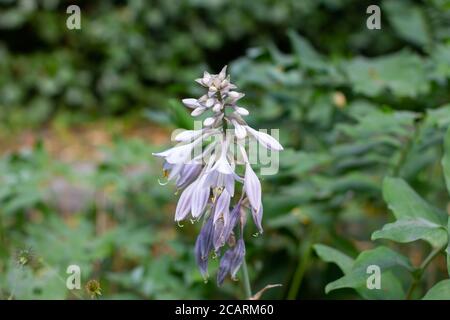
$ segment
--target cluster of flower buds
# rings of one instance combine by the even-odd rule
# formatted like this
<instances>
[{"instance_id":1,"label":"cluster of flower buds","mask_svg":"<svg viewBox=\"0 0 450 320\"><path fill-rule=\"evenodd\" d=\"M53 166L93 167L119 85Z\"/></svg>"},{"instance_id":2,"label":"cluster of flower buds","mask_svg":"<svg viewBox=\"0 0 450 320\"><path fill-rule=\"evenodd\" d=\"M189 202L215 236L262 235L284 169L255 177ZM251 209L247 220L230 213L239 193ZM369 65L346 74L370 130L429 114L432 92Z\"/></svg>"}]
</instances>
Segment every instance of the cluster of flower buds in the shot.
<instances>
[{"instance_id":1,"label":"cluster of flower buds","mask_svg":"<svg viewBox=\"0 0 450 320\"><path fill-rule=\"evenodd\" d=\"M183 190L176 207L175 220L179 223L185 219L200 220L203 216L203 226L197 239L195 247L196 260L204 279L208 277L207 267L210 255L221 256L217 281L220 286L228 273L234 280L246 254L243 238L243 232L247 217L247 212L250 211L259 233L263 233L262 224L263 207L261 200L261 184L251 166L246 150L246 142L247 138L257 142L267 149L278 152L283 149L277 140L268 134L253 129L242 119L250 113L236 104L245 94L235 91L236 86L231 83L225 66L218 75L205 72L202 78L195 81L207 89L207 93L198 99L191 98L182 100L183 104L192 109L191 115L196 117L206 112L211 114L204 119L202 128L198 130L186 130L176 135L175 139L180 145L154 155L164 159L163 169L168 181L175 180L178 190ZM236 173L237 166L246 167L243 176ZM240 197L235 197L235 184L239 186ZM201 151L196 155L194 151L200 147ZM221 257L223 247L228 247Z\"/></svg>"}]
</instances>

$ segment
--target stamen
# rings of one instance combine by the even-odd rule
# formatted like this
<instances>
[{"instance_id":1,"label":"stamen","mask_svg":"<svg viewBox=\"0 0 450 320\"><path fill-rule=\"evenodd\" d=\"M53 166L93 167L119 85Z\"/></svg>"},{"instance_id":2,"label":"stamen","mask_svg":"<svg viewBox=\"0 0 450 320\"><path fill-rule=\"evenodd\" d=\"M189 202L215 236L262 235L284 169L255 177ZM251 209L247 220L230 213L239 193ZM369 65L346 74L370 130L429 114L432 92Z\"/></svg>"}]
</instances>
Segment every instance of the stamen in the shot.
<instances>
[{"instance_id":1,"label":"stamen","mask_svg":"<svg viewBox=\"0 0 450 320\"><path fill-rule=\"evenodd\" d=\"M158 177L158 181L159 185L164 186L168 184L169 183L168 179L165 183L161 182L161 181Z\"/></svg>"}]
</instances>

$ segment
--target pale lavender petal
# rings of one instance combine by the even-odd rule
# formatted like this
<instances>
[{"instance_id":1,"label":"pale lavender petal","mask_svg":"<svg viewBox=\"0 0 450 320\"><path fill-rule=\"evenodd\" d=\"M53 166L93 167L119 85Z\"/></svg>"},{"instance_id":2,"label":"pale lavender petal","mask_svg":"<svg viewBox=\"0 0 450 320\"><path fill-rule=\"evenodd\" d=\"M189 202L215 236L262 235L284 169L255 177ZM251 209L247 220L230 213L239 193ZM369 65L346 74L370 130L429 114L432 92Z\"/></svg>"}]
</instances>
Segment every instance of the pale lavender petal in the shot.
<instances>
[{"instance_id":1,"label":"pale lavender petal","mask_svg":"<svg viewBox=\"0 0 450 320\"><path fill-rule=\"evenodd\" d=\"M207 270L209 254L213 247L213 233L214 233L212 216L207 219L207 220L202 228L198 237L195 244L195 255L197 264L203 277L206 278L208 273Z\"/></svg>"},{"instance_id":2,"label":"pale lavender petal","mask_svg":"<svg viewBox=\"0 0 450 320\"><path fill-rule=\"evenodd\" d=\"M242 107L235 106L235 108L234 108L237 113L242 116L246 116L249 115L249 111L246 109Z\"/></svg>"},{"instance_id":3,"label":"pale lavender petal","mask_svg":"<svg viewBox=\"0 0 450 320\"><path fill-rule=\"evenodd\" d=\"M273 150L275 151L279 151L283 150L283 148L279 142L274 138L268 134L254 130L254 129L248 126L246 126L247 131L255 137L258 141L260 143L267 149Z\"/></svg>"},{"instance_id":4,"label":"pale lavender petal","mask_svg":"<svg viewBox=\"0 0 450 320\"><path fill-rule=\"evenodd\" d=\"M199 130L186 130L178 134L177 135L174 140L180 142L190 142L195 139L199 137L203 132L205 130L201 129Z\"/></svg>"},{"instance_id":5,"label":"pale lavender petal","mask_svg":"<svg viewBox=\"0 0 450 320\"><path fill-rule=\"evenodd\" d=\"M234 252L230 267L230 272L232 279L235 279L238 271L244 259L246 250L245 249L245 244L243 239L242 238L238 240L236 245L233 250Z\"/></svg>"},{"instance_id":6,"label":"pale lavender petal","mask_svg":"<svg viewBox=\"0 0 450 320\"><path fill-rule=\"evenodd\" d=\"M212 169L213 170L217 171L220 173L227 175L229 175L233 173L233 168L232 170L231 166L225 157L220 157L215 164Z\"/></svg>"},{"instance_id":7,"label":"pale lavender petal","mask_svg":"<svg viewBox=\"0 0 450 320\"><path fill-rule=\"evenodd\" d=\"M220 87L221 89L220 90L224 93L226 93L230 91L232 89L228 86L230 85L229 79L225 79L221 82Z\"/></svg>"},{"instance_id":8,"label":"pale lavender petal","mask_svg":"<svg viewBox=\"0 0 450 320\"><path fill-rule=\"evenodd\" d=\"M252 209L252 216L255 224L258 229L260 234L264 233L263 232L262 223L263 211L263 207L261 204L259 211L254 211L256 210Z\"/></svg>"},{"instance_id":9,"label":"pale lavender petal","mask_svg":"<svg viewBox=\"0 0 450 320\"><path fill-rule=\"evenodd\" d=\"M207 99L207 100L205 104L206 107L209 108L213 106L215 104L216 100L217 99L211 98Z\"/></svg>"},{"instance_id":10,"label":"pale lavender petal","mask_svg":"<svg viewBox=\"0 0 450 320\"><path fill-rule=\"evenodd\" d=\"M240 99L245 96L245 94L238 92L234 91L230 91L228 94L228 97L232 99L234 101L236 101Z\"/></svg>"},{"instance_id":11,"label":"pale lavender petal","mask_svg":"<svg viewBox=\"0 0 450 320\"><path fill-rule=\"evenodd\" d=\"M184 165L184 164L180 163L182 164L175 164L171 170L170 171L170 175L169 173L168 179L169 181L173 179L177 176L178 176L182 169L183 169Z\"/></svg>"},{"instance_id":12,"label":"pale lavender petal","mask_svg":"<svg viewBox=\"0 0 450 320\"><path fill-rule=\"evenodd\" d=\"M238 240L237 244L233 247L226 251L221 260L217 277L217 282L219 286L222 284L227 274L231 275L232 279L236 278L237 271L238 271L242 263L245 256L245 244L242 238Z\"/></svg>"},{"instance_id":13,"label":"pale lavender petal","mask_svg":"<svg viewBox=\"0 0 450 320\"><path fill-rule=\"evenodd\" d=\"M258 178L251 167L249 163L248 165L247 163L246 168L244 180L244 188L251 205L254 210L258 212L261 206L261 186L260 182Z\"/></svg>"},{"instance_id":14,"label":"pale lavender petal","mask_svg":"<svg viewBox=\"0 0 450 320\"><path fill-rule=\"evenodd\" d=\"M227 65L225 65L222 69L218 75L221 81L225 79L226 77Z\"/></svg>"},{"instance_id":15,"label":"pale lavender petal","mask_svg":"<svg viewBox=\"0 0 450 320\"><path fill-rule=\"evenodd\" d=\"M197 141L201 139L199 139L191 143L177 146L176 146L165 151L158 153L153 153L154 156L163 157L164 157L167 162L171 164L177 164L184 163L188 159L191 154L192 150L199 141Z\"/></svg>"},{"instance_id":16,"label":"pale lavender petal","mask_svg":"<svg viewBox=\"0 0 450 320\"><path fill-rule=\"evenodd\" d=\"M176 185L178 189L182 189L184 188L191 183L197 178L200 173L202 169L202 165L198 164L186 164L183 169L180 173L179 177L176 183Z\"/></svg>"},{"instance_id":17,"label":"pale lavender petal","mask_svg":"<svg viewBox=\"0 0 450 320\"><path fill-rule=\"evenodd\" d=\"M184 105L188 107L193 109L197 108L201 106L197 99L189 98L187 99L183 99L182 102Z\"/></svg>"},{"instance_id":18,"label":"pale lavender petal","mask_svg":"<svg viewBox=\"0 0 450 320\"><path fill-rule=\"evenodd\" d=\"M175 214L175 221L180 221L186 218L186 217L189 213L191 210L191 205L193 192L195 189L195 183L194 183L190 185L189 185L182 193L178 201Z\"/></svg>"},{"instance_id":19,"label":"pale lavender petal","mask_svg":"<svg viewBox=\"0 0 450 320\"><path fill-rule=\"evenodd\" d=\"M229 219L227 219L224 228L223 237L224 235L224 241L227 241L237 223L241 213L240 214L241 205L241 201L239 201L232 210L229 215Z\"/></svg>"},{"instance_id":20,"label":"pale lavender petal","mask_svg":"<svg viewBox=\"0 0 450 320\"><path fill-rule=\"evenodd\" d=\"M231 212L229 214L229 219L224 219L224 224L223 228L220 229L220 233L216 234L215 237L215 247L216 251L225 244L231 235L236 225L241 214L240 212L241 206L241 202L238 202Z\"/></svg>"},{"instance_id":21,"label":"pale lavender petal","mask_svg":"<svg viewBox=\"0 0 450 320\"><path fill-rule=\"evenodd\" d=\"M228 193L226 189L224 189L218 198L214 209L214 222L215 224L217 220L221 215L228 214L231 197L229 193Z\"/></svg>"},{"instance_id":22,"label":"pale lavender petal","mask_svg":"<svg viewBox=\"0 0 450 320\"><path fill-rule=\"evenodd\" d=\"M210 126L215 122L215 118L213 117L209 117L205 119L203 123L204 125L205 126Z\"/></svg>"},{"instance_id":23,"label":"pale lavender petal","mask_svg":"<svg viewBox=\"0 0 450 320\"><path fill-rule=\"evenodd\" d=\"M203 79L203 83L204 83L209 86L211 82L212 78L211 74L206 71L204 71Z\"/></svg>"},{"instance_id":24,"label":"pale lavender petal","mask_svg":"<svg viewBox=\"0 0 450 320\"><path fill-rule=\"evenodd\" d=\"M221 259L218 272L217 275L217 285L220 286L222 285L227 275L228 275L230 271L230 267L233 254L233 251L230 249L225 252L225 253Z\"/></svg>"},{"instance_id":25,"label":"pale lavender petal","mask_svg":"<svg viewBox=\"0 0 450 320\"><path fill-rule=\"evenodd\" d=\"M207 83L206 85L203 81L203 78L197 78L199 79L195 79L195 83L196 82L201 85L207 87Z\"/></svg>"},{"instance_id":26,"label":"pale lavender petal","mask_svg":"<svg viewBox=\"0 0 450 320\"><path fill-rule=\"evenodd\" d=\"M214 231L213 240L214 250L217 252L225 243L222 236L224 227L224 220L225 219L221 218L214 222Z\"/></svg>"},{"instance_id":27,"label":"pale lavender petal","mask_svg":"<svg viewBox=\"0 0 450 320\"><path fill-rule=\"evenodd\" d=\"M201 179L197 184L193 192L192 200L191 207L192 205L191 211L192 209L192 217L195 219L201 216L207 204L210 193L210 188L204 183L205 179L201 177Z\"/></svg>"},{"instance_id":28,"label":"pale lavender petal","mask_svg":"<svg viewBox=\"0 0 450 320\"><path fill-rule=\"evenodd\" d=\"M195 117L200 115L207 109L203 107L199 107L195 109L191 112L191 115Z\"/></svg>"},{"instance_id":29,"label":"pale lavender petal","mask_svg":"<svg viewBox=\"0 0 450 320\"><path fill-rule=\"evenodd\" d=\"M210 98L214 97L214 96L217 92L218 89L214 86L210 86L208 89L207 96ZM206 107L206 103L205 101L205 105Z\"/></svg>"},{"instance_id":30,"label":"pale lavender petal","mask_svg":"<svg viewBox=\"0 0 450 320\"><path fill-rule=\"evenodd\" d=\"M236 121L232 120L232 122L235 128L235 134L238 139L244 139L246 136L246 131L245 127L241 125Z\"/></svg>"},{"instance_id":31,"label":"pale lavender petal","mask_svg":"<svg viewBox=\"0 0 450 320\"><path fill-rule=\"evenodd\" d=\"M210 171L207 175L206 179L205 180L205 184L210 187L213 188L217 186L217 182L219 174L218 172L214 171Z\"/></svg>"},{"instance_id":32,"label":"pale lavender petal","mask_svg":"<svg viewBox=\"0 0 450 320\"><path fill-rule=\"evenodd\" d=\"M168 149L164 151L156 153L152 153L152 155L158 157L165 158L169 155L173 148L169 148L171 149Z\"/></svg>"},{"instance_id":33,"label":"pale lavender petal","mask_svg":"<svg viewBox=\"0 0 450 320\"><path fill-rule=\"evenodd\" d=\"M228 192L231 196L232 198L234 195L235 183L235 179L234 175L226 175L224 179L224 181L225 187Z\"/></svg>"}]
</instances>

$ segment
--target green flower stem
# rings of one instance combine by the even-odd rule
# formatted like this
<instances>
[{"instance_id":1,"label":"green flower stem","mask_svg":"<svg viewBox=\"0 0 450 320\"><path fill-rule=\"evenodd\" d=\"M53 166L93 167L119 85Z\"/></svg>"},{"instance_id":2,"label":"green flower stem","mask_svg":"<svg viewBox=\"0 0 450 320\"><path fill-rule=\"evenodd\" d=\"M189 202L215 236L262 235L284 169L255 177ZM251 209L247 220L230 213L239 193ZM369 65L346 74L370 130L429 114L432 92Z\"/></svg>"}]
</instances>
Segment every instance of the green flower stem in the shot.
<instances>
[{"instance_id":1,"label":"green flower stem","mask_svg":"<svg viewBox=\"0 0 450 320\"><path fill-rule=\"evenodd\" d=\"M4 212L0 211L0 247L3 246L5 251L7 251L7 247L6 234L3 219L3 213Z\"/></svg>"},{"instance_id":2,"label":"green flower stem","mask_svg":"<svg viewBox=\"0 0 450 320\"><path fill-rule=\"evenodd\" d=\"M414 274L413 275L414 279L410 286L406 295L406 300L410 300L414 291L420 282L422 276L425 270L434 258L440 253L443 248L444 247L439 247L441 248L437 248L430 252L430 253L421 264Z\"/></svg>"},{"instance_id":3,"label":"green flower stem","mask_svg":"<svg viewBox=\"0 0 450 320\"><path fill-rule=\"evenodd\" d=\"M252 293L250 281L249 277L248 270L245 257L244 257L242 265L242 271L244 287L245 291L246 299L248 299L252 297Z\"/></svg>"},{"instance_id":4,"label":"green flower stem","mask_svg":"<svg viewBox=\"0 0 450 320\"><path fill-rule=\"evenodd\" d=\"M312 249L312 243L309 243L303 252L301 256L297 267L287 296L288 300L295 300L296 297L302 282L304 274L308 265Z\"/></svg>"},{"instance_id":5,"label":"green flower stem","mask_svg":"<svg viewBox=\"0 0 450 320\"><path fill-rule=\"evenodd\" d=\"M419 123L415 129L413 136L409 139L404 147L400 152L399 160L396 164L393 169L392 175L396 177L399 176L401 170L403 165L414 146L416 141L419 139L421 132L421 124L423 123Z\"/></svg>"},{"instance_id":6,"label":"green flower stem","mask_svg":"<svg viewBox=\"0 0 450 320\"><path fill-rule=\"evenodd\" d=\"M311 235L302 253L301 247L300 245L299 252L299 262L293 277L292 283L289 289L287 299L292 300L296 299L299 290L306 270L309 264L311 256L313 246L315 242L316 236L316 230L314 227L311 231Z\"/></svg>"}]
</instances>

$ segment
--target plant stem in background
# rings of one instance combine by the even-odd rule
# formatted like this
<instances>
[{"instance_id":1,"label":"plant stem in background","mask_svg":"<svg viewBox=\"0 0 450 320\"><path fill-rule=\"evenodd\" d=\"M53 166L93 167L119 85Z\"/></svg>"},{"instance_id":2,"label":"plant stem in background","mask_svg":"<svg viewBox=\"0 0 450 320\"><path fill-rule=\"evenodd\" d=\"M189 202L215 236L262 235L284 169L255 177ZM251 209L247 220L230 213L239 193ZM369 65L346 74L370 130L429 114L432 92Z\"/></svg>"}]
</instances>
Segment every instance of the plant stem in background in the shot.
<instances>
[{"instance_id":1,"label":"plant stem in background","mask_svg":"<svg viewBox=\"0 0 450 320\"><path fill-rule=\"evenodd\" d=\"M312 247L312 243L309 243L301 256L300 260L298 264L288 293L288 297L286 297L290 300L294 300L296 297L302 282L303 277L310 257Z\"/></svg>"},{"instance_id":2,"label":"plant stem in background","mask_svg":"<svg viewBox=\"0 0 450 320\"><path fill-rule=\"evenodd\" d=\"M414 132L413 136L409 139L408 140L404 148L401 150L398 162L397 162L392 171L392 175L396 177L400 175L400 172L404 163L407 159L409 154L413 148L414 147L414 143L417 141L420 136L421 123L419 123L415 129Z\"/></svg>"},{"instance_id":3,"label":"plant stem in background","mask_svg":"<svg viewBox=\"0 0 450 320\"><path fill-rule=\"evenodd\" d=\"M245 257L244 257L242 265L242 271L244 287L245 291L246 299L250 299L252 297L252 293L250 281L249 277L248 270Z\"/></svg>"},{"instance_id":4,"label":"plant stem in background","mask_svg":"<svg viewBox=\"0 0 450 320\"><path fill-rule=\"evenodd\" d=\"M294 300L297 296L299 290L306 270L310 260L312 251L312 248L315 241L315 233L316 233L315 229L312 229L310 238L305 245L303 252L302 253L302 248L300 245L299 252L299 260L292 282L291 286L290 286L287 298L290 300Z\"/></svg>"},{"instance_id":5,"label":"plant stem in background","mask_svg":"<svg viewBox=\"0 0 450 320\"><path fill-rule=\"evenodd\" d=\"M5 252L7 250L5 234L5 231L3 223L3 219L2 212L0 212L0 249L2 245L4 247Z\"/></svg>"},{"instance_id":6,"label":"plant stem in background","mask_svg":"<svg viewBox=\"0 0 450 320\"><path fill-rule=\"evenodd\" d=\"M423 273L427 267L436 256L440 253L443 248L444 247L440 247L433 250L425 259L414 274L413 273L414 278L413 281L410 286L406 295L406 300L410 300L414 291L420 282L421 276L422 278Z\"/></svg>"}]
</instances>

